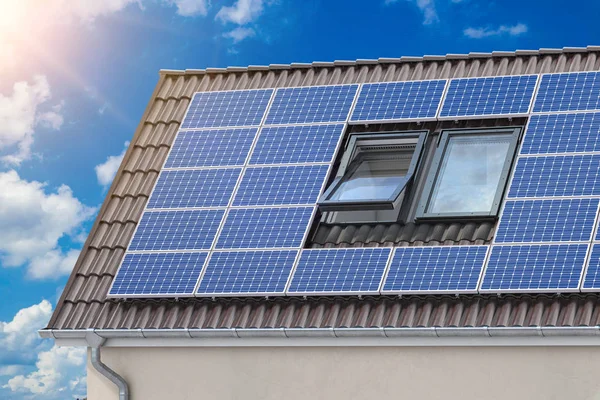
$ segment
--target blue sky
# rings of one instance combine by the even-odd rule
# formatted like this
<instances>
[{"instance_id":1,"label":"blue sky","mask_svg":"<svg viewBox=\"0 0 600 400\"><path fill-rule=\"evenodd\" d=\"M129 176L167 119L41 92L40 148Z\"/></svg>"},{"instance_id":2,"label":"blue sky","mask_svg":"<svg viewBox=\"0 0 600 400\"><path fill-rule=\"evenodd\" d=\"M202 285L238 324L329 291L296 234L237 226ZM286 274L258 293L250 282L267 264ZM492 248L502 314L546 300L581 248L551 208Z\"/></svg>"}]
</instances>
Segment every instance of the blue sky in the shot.
<instances>
[{"instance_id":1,"label":"blue sky","mask_svg":"<svg viewBox=\"0 0 600 400\"><path fill-rule=\"evenodd\" d=\"M600 14L600 3L556 1L398 0L345 1L331 0L101 0L5 0L0 17L0 161L0 355L0 398L66 399L85 394L84 350L54 347L50 341L38 339L36 331L46 324L106 192L126 145L131 138L158 79L158 70L255 65L433 54L460 53L600 44L600 30L595 17Z\"/></svg>"}]
</instances>

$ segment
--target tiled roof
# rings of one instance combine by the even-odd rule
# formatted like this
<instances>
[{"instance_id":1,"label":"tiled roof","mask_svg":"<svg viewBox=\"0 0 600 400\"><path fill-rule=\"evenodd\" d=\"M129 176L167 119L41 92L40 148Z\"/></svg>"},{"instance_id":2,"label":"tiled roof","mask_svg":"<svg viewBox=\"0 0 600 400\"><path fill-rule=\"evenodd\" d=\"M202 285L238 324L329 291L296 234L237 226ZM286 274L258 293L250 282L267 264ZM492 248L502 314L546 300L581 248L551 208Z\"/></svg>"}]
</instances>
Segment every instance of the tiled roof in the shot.
<instances>
[{"instance_id":1,"label":"tiled roof","mask_svg":"<svg viewBox=\"0 0 600 400\"><path fill-rule=\"evenodd\" d=\"M494 296L440 296L395 298L381 297L372 298L264 299L220 299L215 301L204 299L156 300L107 300L106 295L194 91L203 91L425 79L600 70L600 47L590 47L458 55L412 57L344 62L280 65L259 67L174 71L163 71L133 139L48 326L60 330L93 328L231 326L247 327L260 326L379 326L389 324L393 326L528 326L532 325L597 326L600 311L599 296L591 294L564 297L520 295L499 298ZM494 228L487 223L454 224L392 224L333 226L321 225L314 236L313 246L385 246L465 244L489 242Z\"/></svg>"}]
</instances>

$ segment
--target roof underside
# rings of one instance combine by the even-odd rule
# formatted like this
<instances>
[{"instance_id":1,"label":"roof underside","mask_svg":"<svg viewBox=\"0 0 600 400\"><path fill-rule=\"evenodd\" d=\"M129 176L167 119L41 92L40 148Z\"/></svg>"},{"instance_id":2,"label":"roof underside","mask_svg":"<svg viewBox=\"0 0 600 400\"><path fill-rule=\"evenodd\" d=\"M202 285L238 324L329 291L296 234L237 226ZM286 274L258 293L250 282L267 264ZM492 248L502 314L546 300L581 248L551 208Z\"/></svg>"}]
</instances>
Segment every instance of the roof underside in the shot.
<instances>
[{"instance_id":1,"label":"roof underside","mask_svg":"<svg viewBox=\"0 0 600 400\"><path fill-rule=\"evenodd\" d=\"M106 295L137 224L193 94L198 91L208 91L393 81L600 70L600 47L576 48L458 55L415 57L345 62L281 65L258 67L177 71L163 71L138 128L48 326L49 329L121 328L272 327L364 327L387 326L407 327L452 326L597 326L600 314L600 296L594 294L559 297L543 295L482 296L372 297L362 299L345 297L306 299L241 299L127 300L107 299ZM489 243L493 235L493 223L409 224L384 224L321 225L313 237L312 247L441 245Z\"/></svg>"}]
</instances>

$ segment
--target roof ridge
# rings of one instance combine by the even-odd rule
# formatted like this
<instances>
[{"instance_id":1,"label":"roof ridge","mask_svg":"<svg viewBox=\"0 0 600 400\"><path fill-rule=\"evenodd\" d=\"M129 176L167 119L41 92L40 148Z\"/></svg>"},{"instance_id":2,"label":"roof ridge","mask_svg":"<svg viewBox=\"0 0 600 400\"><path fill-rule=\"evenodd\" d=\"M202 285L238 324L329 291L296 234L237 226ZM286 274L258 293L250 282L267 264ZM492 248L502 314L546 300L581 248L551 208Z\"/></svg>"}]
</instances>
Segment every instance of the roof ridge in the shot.
<instances>
[{"instance_id":1,"label":"roof ridge","mask_svg":"<svg viewBox=\"0 0 600 400\"><path fill-rule=\"evenodd\" d=\"M542 48L535 50L522 50L482 52L471 52L467 54L456 54L450 53L443 55L403 56L396 58L383 57L375 59L337 60L328 62L318 61L307 63L294 62L289 64L271 64L267 66L259 65L250 65L245 67L237 66L229 66L225 68L207 67L203 69L188 69L184 70L168 69L160 69L159 75L194 75L215 74L237 72L278 70L314 68L327 68L332 67L377 64L404 63L412 62L429 61L460 60L464 59L485 58L519 56L532 56L541 55L587 53L588 52L600 52L600 45L589 45L585 47Z\"/></svg>"}]
</instances>

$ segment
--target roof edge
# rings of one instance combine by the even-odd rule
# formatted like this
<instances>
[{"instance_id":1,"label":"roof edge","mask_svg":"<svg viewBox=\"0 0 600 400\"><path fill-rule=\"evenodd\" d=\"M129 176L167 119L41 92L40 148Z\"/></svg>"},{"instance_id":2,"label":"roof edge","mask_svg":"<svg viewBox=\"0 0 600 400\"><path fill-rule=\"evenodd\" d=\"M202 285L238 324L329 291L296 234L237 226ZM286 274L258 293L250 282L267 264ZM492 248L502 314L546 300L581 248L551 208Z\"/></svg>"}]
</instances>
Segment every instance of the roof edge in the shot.
<instances>
[{"instance_id":1,"label":"roof edge","mask_svg":"<svg viewBox=\"0 0 600 400\"><path fill-rule=\"evenodd\" d=\"M572 54L579 53L600 52L600 45L589 45L585 47L542 48L534 50L494 51L490 53L488 52L472 52L468 54L427 55L419 56L403 56L399 58L391 58L344 60L338 60L330 62L295 63L285 64L272 64L267 66L251 65L245 67L235 66L223 68L211 68L178 70L174 69L162 69L158 72L160 76L166 76L220 74L251 71L258 71L315 68L327 68L331 67L397 63L418 62L424 61L469 60L476 58L493 58L525 56L550 55L567 53Z\"/></svg>"},{"instance_id":2,"label":"roof edge","mask_svg":"<svg viewBox=\"0 0 600 400\"><path fill-rule=\"evenodd\" d=\"M193 347L216 346L312 346L319 342L324 346L352 346L356 345L369 346L492 346L541 345L545 346L566 345L589 345L600 346L600 326L561 327L551 326L509 327L463 327L397 328L393 327L363 328L192 328L160 329L156 328L124 329L97 329L63 330L43 329L39 331L40 337L54 339L57 345L70 346L92 345L100 340L106 347L137 347L156 346L158 341L161 346L184 346Z\"/></svg>"}]
</instances>

